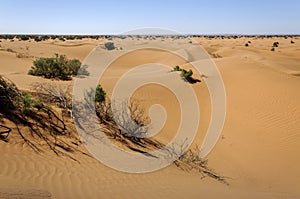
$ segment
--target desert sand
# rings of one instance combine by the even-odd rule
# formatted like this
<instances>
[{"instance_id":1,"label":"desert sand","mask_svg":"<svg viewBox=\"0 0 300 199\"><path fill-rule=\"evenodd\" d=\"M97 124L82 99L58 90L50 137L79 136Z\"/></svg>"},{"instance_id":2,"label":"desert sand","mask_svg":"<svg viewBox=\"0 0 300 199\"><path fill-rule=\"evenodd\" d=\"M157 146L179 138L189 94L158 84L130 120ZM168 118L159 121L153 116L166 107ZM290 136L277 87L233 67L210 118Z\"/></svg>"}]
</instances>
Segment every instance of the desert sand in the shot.
<instances>
[{"instance_id":1,"label":"desert sand","mask_svg":"<svg viewBox=\"0 0 300 199\"><path fill-rule=\"evenodd\" d=\"M222 135L214 149L207 157L209 167L213 169L219 174L227 177L228 185L208 177L203 178L196 172L183 171L173 165L158 171L145 174L130 174L117 171L105 166L95 159L81 154L73 154L78 162L67 157L57 156L51 151L35 152L26 144L21 139L14 131L9 135L8 142L0 142L1 159L0 164L0 198L161 198L257 198L261 199L274 198L299 198L300 169L300 95L299 91L300 79L300 37L288 38L281 37L265 38L260 37L220 38L208 38L200 37L192 39L200 43L211 56L221 73L225 86L227 98L227 106L226 119ZM50 40L39 42L0 40L0 73L14 82L20 89L30 91L35 82L56 84L61 86L72 85L73 81L48 80L38 77L26 75L36 57L51 56L55 53L64 54L71 58L76 58L82 61L102 40L83 39L62 42ZM162 55L155 51L148 50L137 52L115 62L100 81L109 95L120 74L127 70L127 66L145 61L160 61L171 66L180 65L188 69L190 65L181 60L165 54ZM180 112L172 108L177 103L171 93L158 86L146 86L136 92L135 97L143 101L147 100L144 107L149 107L149 103L161 103L166 109L170 117L157 138L168 141L177 127L174 122L180 120ZM206 85L203 81L192 86L197 91L197 96L201 109L201 119L196 139L194 144L201 144L209 124L210 112L210 101ZM280 46L271 52L272 45L276 40ZM200 74L195 74L197 78L201 79ZM250 41L248 48L244 44ZM80 144L79 148L86 151Z\"/></svg>"}]
</instances>

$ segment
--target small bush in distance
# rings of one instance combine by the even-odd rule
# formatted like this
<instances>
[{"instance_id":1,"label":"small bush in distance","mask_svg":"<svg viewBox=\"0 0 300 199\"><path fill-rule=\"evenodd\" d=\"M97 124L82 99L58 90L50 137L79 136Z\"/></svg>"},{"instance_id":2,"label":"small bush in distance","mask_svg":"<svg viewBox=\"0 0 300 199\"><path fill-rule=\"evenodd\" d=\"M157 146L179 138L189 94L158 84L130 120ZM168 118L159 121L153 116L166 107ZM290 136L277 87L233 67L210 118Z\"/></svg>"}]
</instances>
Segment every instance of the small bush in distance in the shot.
<instances>
[{"instance_id":1,"label":"small bush in distance","mask_svg":"<svg viewBox=\"0 0 300 199\"><path fill-rule=\"evenodd\" d=\"M114 50L115 48L114 43L112 42L106 42L104 45L107 50Z\"/></svg>"},{"instance_id":2,"label":"small bush in distance","mask_svg":"<svg viewBox=\"0 0 300 199\"><path fill-rule=\"evenodd\" d=\"M174 67L172 71L182 71L182 70L178 65Z\"/></svg>"},{"instance_id":3,"label":"small bush in distance","mask_svg":"<svg viewBox=\"0 0 300 199\"><path fill-rule=\"evenodd\" d=\"M279 46L279 42L274 42L273 45L273 47L278 47Z\"/></svg>"},{"instance_id":4,"label":"small bush in distance","mask_svg":"<svg viewBox=\"0 0 300 199\"><path fill-rule=\"evenodd\" d=\"M43 40L38 36L34 38L34 40L35 42L39 42Z\"/></svg>"},{"instance_id":5,"label":"small bush in distance","mask_svg":"<svg viewBox=\"0 0 300 199\"><path fill-rule=\"evenodd\" d=\"M177 71L181 71L181 72L180 76L186 81L192 84L199 82L201 82L200 80L196 79L195 79L192 77L193 73L193 71L191 69L188 71L184 69L180 68L178 65L174 67L171 71L172 72Z\"/></svg>"},{"instance_id":6,"label":"small bush in distance","mask_svg":"<svg viewBox=\"0 0 300 199\"><path fill-rule=\"evenodd\" d=\"M26 35L21 35L16 37L20 39L18 40L25 41L26 41L30 39L30 37Z\"/></svg>"},{"instance_id":7,"label":"small bush in distance","mask_svg":"<svg viewBox=\"0 0 300 199\"><path fill-rule=\"evenodd\" d=\"M64 42L65 41L67 40L63 37L60 37L59 40Z\"/></svg>"},{"instance_id":8,"label":"small bush in distance","mask_svg":"<svg viewBox=\"0 0 300 199\"><path fill-rule=\"evenodd\" d=\"M187 72L184 68L181 72L180 76L181 74L181 78L182 76L186 81L191 82L192 82L193 79L192 78L193 73L191 69L188 71Z\"/></svg>"}]
</instances>

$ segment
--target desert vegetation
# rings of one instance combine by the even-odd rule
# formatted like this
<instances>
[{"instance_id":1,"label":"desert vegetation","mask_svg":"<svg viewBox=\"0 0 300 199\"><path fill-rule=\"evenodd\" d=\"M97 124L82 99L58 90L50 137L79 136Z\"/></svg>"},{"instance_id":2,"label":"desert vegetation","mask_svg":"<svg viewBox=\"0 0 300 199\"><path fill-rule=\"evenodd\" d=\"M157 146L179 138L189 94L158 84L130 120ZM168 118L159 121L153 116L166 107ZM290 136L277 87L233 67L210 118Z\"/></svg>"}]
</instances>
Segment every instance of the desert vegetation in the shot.
<instances>
[{"instance_id":1,"label":"desert vegetation","mask_svg":"<svg viewBox=\"0 0 300 199\"><path fill-rule=\"evenodd\" d=\"M250 46L251 42L252 41L249 41L246 43L245 44L246 47Z\"/></svg>"},{"instance_id":2,"label":"desert vegetation","mask_svg":"<svg viewBox=\"0 0 300 199\"><path fill-rule=\"evenodd\" d=\"M183 170L188 171L194 170L200 173L204 177L211 177L223 183L227 184L226 178L219 175L210 168L208 166L208 162L198 157L198 149L186 149L186 143L183 143L179 148L182 150L175 150L176 147L167 147L161 142L153 138L146 137L148 130L147 124L149 124L149 118L145 114L146 112L143 108L138 100L133 99L128 102L122 101L111 101L106 95L105 91L100 84L95 89L91 89L86 92L85 98L85 102L76 104L76 110L72 114L79 126L80 123L77 119L76 113L84 108L82 107L87 107L90 109L94 109L98 118L102 130L106 135L113 142L119 143L121 147L123 147L128 150L147 155L151 155L149 152L165 147L166 158L174 157L178 157L174 163L177 167ZM113 114L112 104L117 108Z\"/></svg>"},{"instance_id":3,"label":"desert vegetation","mask_svg":"<svg viewBox=\"0 0 300 199\"><path fill-rule=\"evenodd\" d=\"M179 36L175 35L163 36L151 36L143 35L145 36L137 35L133 36L129 35L126 36L122 35L118 36L106 35L29 35L31 34L24 35L2 34L1 36L0 34L0 39L12 40L14 39L22 41L28 41L33 40L38 42L42 41L46 41L50 39L55 40L57 39L62 41L73 40L81 40L85 38L94 39L98 40L99 38L103 38L109 40L111 40L113 37L123 39L127 37L135 38L139 39L143 38L144 39L154 40L158 38L172 38L177 39L189 37L196 37L201 38L201 37L209 39L236 39L244 37L245 38L278 38L283 37L286 39L296 37L300 35L245 35L201 35Z\"/></svg>"},{"instance_id":4,"label":"desert vegetation","mask_svg":"<svg viewBox=\"0 0 300 199\"><path fill-rule=\"evenodd\" d=\"M51 105L45 103L41 100L34 97L30 94L19 90L14 83L2 76L0 76L0 107L1 105L0 117L2 124L1 126L4 130L0 132L0 136L1 140L8 142L8 137L10 133L15 133L20 136L22 140L36 152L42 152L45 145L57 155L65 155L73 159L69 154L69 152L79 151L71 144L79 141L73 133L69 130L67 125L63 118L53 109Z\"/></svg>"},{"instance_id":5,"label":"desert vegetation","mask_svg":"<svg viewBox=\"0 0 300 199\"><path fill-rule=\"evenodd\" d=\"M36 76L41 76L49 79L51 78L55 78L63 80L69 80L73 77L71 76L82 75L89 75L88 71L83 67L82 67L80 71L81 63L78 59L69 59L64 55L55 54L55 56L54 57L46 58L42 57L37 59L33 61L33 65L31 69L29 70L28 74Z\"/></svg>"},{"instance_id":6,"label":"desert vegetation","mask_svg":"<svg viewBox=\"0 0 300 199\"><path fill-rule=\"evenodd\" d=\"M0 75L0 104L2 108L0 114L1 121L5 121L0 127L0 139L7 142L9 141L9 134L16 132L26 144L38 153L42 152L45 146L58 155L66 156L77 161L72 154L78 152L87 155L87 154L78 149L79 140L73 133L73 128L69 121L71 117L61 116L52 107L54 106L66 110L71 111L72 105L71 95L67 94L67 90L49 85L45 85L41 84L35 85L35 92L30 94L19 90L11 81ZM178 157L173 164L182 170L189 171L194 170L198 172L204 177L211 177L223 183L227 184L226 178L218 174L208 167L208 162L199 158L197 148L193 150L186 148L186 143L182 143L179 151L173 147L167 147L159 141L152 138L145 138L137 136L139 132L146 133L148 128L144 128L148 122L143 110L138 101L132 101L129 103L123 103L117 104L119 111L116 117L113 117L111 105L113 103L107 98L106 93L100 84L94 89L88 91L86 97L86 103L81 106L90 106L95 109L100 122L101 127L109 138L113 141L122 144L123 147L138 153L148 154L152 150L158 149L165 147L166 157ZM124 117L124 112L129 112L130 118Z\"/></svg>"},{"instance_id":7,"label":"desert vegetation","mask_svg":"<svg viewBox=\"0 0 300 199\"><path fill-rule=\"evenodd\" d=\"M279 42L274 42L272 46L273 47L278 47L279 46Z\"/></svg>"},{"instance_id":8,"label":"desert vegetation","mask_svg":"<svg viewBox=\"0 0 300 199\"><path fill-rule=\"evenodd\" d=\"M104 43L105 48L108 50L114 50L115 48L114 43L112 42L108 42Z\"/></svg>"},{"instance_id":9,"label":"desert vegetation","mask_svg":"<svg viewBox=\"0 0 300 199\"><path fill-rule=\"evenodd\" d=\"M184 81L185 81L192 84L199 82L201 81L197 79L196 80L193 76L192 78L193 74L193 72L190 68L188 71L184 69L180 68L177 64L177 66L175 66L171 72L179 71L181 72L180 75Z\"/></svg>"},{"instance_id":10,"label":"desert vegetation","mask_svg":"<svg viewBox=\"0 0 300 199\"><path fill-rule=\"evenodd\" d=\"M107 36L97 35L84 35L86 36L80 35L0 35L0 39L10 40L12 41L16 39L17 40L22 41L26 41L28 42L32 40L36 42L46 41L50 39L55 40L57 39L61 41L74 40L81 40L85 38L95 39L97 40L102 37L106 37Z\"/></svg>"},{"instance_id":11,"label":"desert vegetation","mask_svg":"<svg viewBox=\"0 0 300 199\"><path fill-rule=\"evenodd\" d=\"M276 41L275 43L274 41L271 49L271 51L275 51L276 48L279 47L279 42Z\"/></svg>"}]
</instances>

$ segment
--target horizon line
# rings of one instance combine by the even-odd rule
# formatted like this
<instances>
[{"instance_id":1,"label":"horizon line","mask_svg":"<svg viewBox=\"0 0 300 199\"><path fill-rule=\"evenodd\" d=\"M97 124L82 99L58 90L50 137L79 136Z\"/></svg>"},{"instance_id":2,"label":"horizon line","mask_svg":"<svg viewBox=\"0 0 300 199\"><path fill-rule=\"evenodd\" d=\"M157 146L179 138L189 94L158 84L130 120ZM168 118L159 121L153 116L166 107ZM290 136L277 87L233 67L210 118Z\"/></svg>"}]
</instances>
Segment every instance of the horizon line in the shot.
<instances>
[{"instance_id":1,"label":"horizon line","mask_svg":"<svg viewBox=\"0 0 300 199\"><path fill-rule=\"evenodd\" d=\"M272 33L268 34L248 34L232 33L234 34L228 33L221 33L197 34L192 33L186 34L76 34L60 33L56 34L52 33L0 33L1 36L109 36L113 37L124 36L221 36L225 37L236 36L300 36L300 33L296 33L290 34L291 33L285 34Z\"/></svg>"}]
</instances>

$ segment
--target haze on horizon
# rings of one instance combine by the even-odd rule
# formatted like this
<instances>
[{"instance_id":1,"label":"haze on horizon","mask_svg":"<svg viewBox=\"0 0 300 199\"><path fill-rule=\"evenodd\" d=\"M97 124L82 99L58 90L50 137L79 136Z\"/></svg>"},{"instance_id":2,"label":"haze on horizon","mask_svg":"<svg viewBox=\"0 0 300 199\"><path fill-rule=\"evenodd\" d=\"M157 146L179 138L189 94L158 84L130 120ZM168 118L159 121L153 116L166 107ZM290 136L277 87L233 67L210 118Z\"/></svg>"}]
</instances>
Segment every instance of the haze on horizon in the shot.
<instances>
[{"instance_id":1,"label":"haze on horizon","mask_svg":"<svg viewBox=\"0 0 300 199\"><path fill-rule=\"evenodd\" d=\"M254 34L300 34L300 1L284 0L273 1L269 0L261 1L256 0L250 1L239 1L235 0L223 1L182 0L150 1L144 2L136 0L122 1L113 0L111 1L66 1L62 2L57 0L51 1L32 1L13 0L1 2L0 23L0 34L117 34L141 28L153 27L157 28L173 30L180 33L187 34Z\"/></svg>"}]
</instances>

